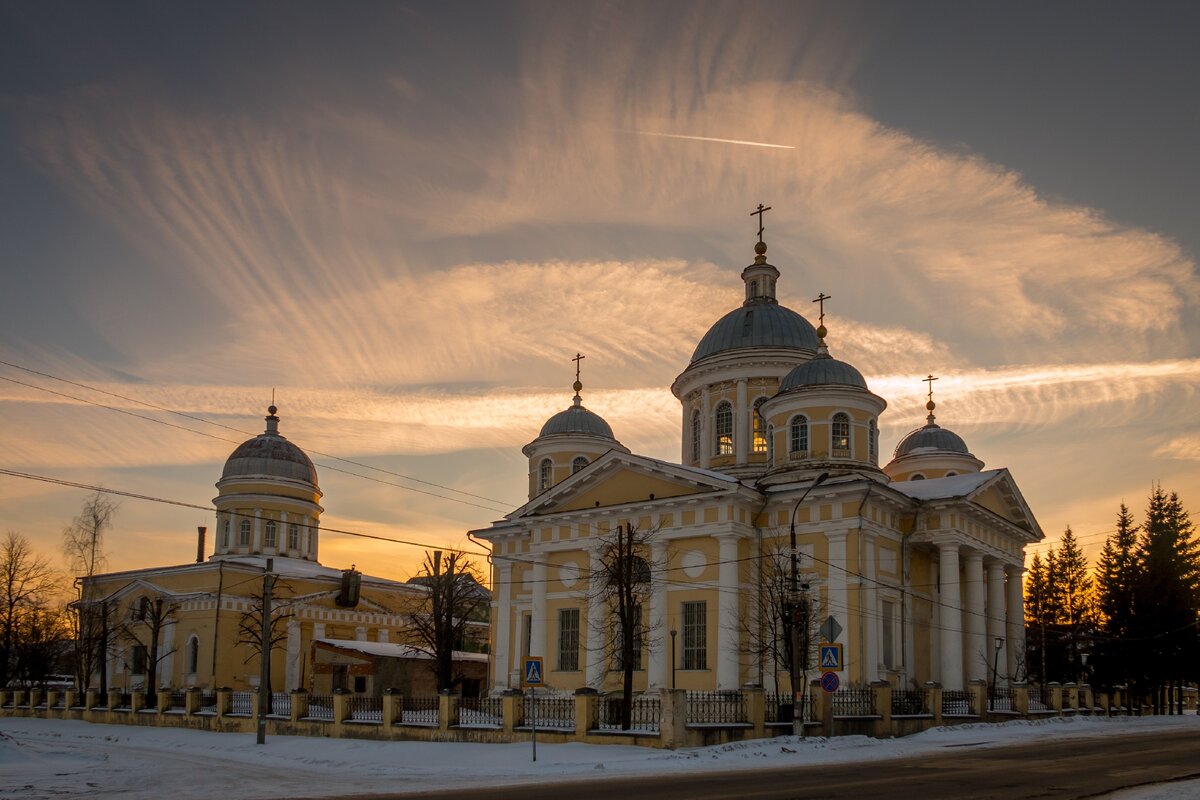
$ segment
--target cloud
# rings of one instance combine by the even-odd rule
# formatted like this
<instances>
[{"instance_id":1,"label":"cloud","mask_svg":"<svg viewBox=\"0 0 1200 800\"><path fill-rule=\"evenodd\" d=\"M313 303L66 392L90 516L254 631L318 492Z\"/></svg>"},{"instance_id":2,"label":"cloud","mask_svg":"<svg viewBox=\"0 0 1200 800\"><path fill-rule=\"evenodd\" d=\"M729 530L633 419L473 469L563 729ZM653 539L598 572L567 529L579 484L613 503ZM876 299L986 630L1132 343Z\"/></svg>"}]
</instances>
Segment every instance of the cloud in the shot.
<instances>
[{"instance_id":1,"label":"cloud","mask_svg":"<svg viewBox=\"0 0 1200 800\"><path fill-rule=\"evenodd\" d=\"M1175 437L1156 448L1155 455L1164 458L1200 461L1200 433L1189 433Z\"/></svg>"}]
</instances>

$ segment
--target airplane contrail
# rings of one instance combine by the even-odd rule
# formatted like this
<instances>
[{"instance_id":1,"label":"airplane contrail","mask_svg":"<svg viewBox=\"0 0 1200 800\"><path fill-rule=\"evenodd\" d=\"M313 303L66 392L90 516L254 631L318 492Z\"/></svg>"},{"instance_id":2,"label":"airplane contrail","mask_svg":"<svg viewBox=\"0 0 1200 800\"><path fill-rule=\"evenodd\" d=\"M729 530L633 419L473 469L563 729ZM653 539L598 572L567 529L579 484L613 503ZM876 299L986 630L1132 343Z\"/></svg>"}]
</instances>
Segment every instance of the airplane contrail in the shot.
<instances>
[{"instance_id":1,"label":"airplane contrail","mask_svg":"<svg viewBox=\"0 0 1200 800\"><path fill-rule=\"evenodd\" d=\"M794 146L751 141L699 136L634 130L624 132L637 134L637 135L700 141L743 145L781 149L795 149Z\"/></svg>"}]
</instances>

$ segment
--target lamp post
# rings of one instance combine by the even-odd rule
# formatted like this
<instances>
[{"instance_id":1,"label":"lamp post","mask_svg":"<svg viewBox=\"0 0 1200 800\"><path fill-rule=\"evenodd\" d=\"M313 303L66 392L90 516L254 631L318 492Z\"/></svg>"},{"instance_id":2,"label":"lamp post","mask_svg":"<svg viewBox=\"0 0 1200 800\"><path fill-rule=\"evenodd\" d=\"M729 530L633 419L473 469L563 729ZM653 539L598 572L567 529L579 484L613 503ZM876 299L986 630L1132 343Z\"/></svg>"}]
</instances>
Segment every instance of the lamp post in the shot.
<instances>
[{"instance_id":1,"label":"lamp post","mask_svg":"<svg viewBox=\"0 0 1200 800\"><path fill-rule=\"evenodd\" d=\"M677 666L676 655L676 643L677 629L670 629L671 645L672 680L672 687L673 691L676 687L676 670Z\"/></svg>"},{"instance_id":2,"label":"lamp post","mask_svg":"<svg viewBox=\"0 0 1200 800\"><path fill-rule=\"evenodd\" d=\"M796 513L810 492L829 477L829 472L822 472L804 492L796 503L791 514L790 529L790 559L789 600L785 614L785 623L790 631L790 637L792 661L791 666L792 696L793 734L802 737L804 733L803 720L803 702L806 689L808 613L809 613L807 594L801 604L798 598L798 560L795 521ZM799 628L796 616L799 616L805 631L803 660L800 653ZM800 679L799 692L796 685L798 675Z\"/></svg>"},{"instance_id":3,"label":"lamp post","mask_svg":"<svg viewBox=\"0 0 1200 800\"><path fill-rule=\"evenodd\" d=\"M995 637L994 642L993 675L991 690L989 694L989 711L994 711L994 700L996 684L998 681L998 659L1000 651L1003 646L1004 640L1002 637Z\"/></svg>"}]
</instances>

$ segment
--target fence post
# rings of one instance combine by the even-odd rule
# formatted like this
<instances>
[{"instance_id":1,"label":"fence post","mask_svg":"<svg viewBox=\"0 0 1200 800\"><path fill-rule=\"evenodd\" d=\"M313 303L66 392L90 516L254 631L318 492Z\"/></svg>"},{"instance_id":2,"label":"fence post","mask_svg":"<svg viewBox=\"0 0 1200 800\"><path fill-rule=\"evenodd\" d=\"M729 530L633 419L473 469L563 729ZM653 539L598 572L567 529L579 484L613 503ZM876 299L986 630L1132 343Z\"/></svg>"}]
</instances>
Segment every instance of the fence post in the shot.
<instances>
[{"instance_id":1,"label":"fence post","mask_svg":"<svg viewBox=\"0 0 1200 800\"><path fill-rule=\"evenodd\" d=\"M389 728L401 721L403 707L402 696L397 689L390 687L384 690L382 704L382 709L383 723L385 728Z\"/></svg>"},{"instance_id":2,"label":"fence post","mask_svg":"<svg viewBox=\"0 0 1200 800\"><path fill-rule=\"evenodd\" d=\"M189 718L198 713L200 704L201 689L194 686L188 688L185 693L184 704L184 708L185 716Z\"/></svg>"},{"instance_id":3,"label":"fence post","mask_svg":"<svg viewBox=\"0 0 1200 800\"><path fill-rule=\"evenodd\" d=\"M334 690L333 698L333 722L336 730L340 729L344 722L348 719L350 711L350 705L348 701L348 696L342 689Z\"/></svg>"},{"instance_id":4,"label":"fence post","mask_svg":"<svg viewBox=\"0 0 1200 800\"><path fill-rule=\"evenodd\" d=\"M748 722L752 725L752 738L765 738L765 692L763 686L747 685L741 690L746 702Z\"/></svg>"},{"instance_id":5,"label":"fence post","mask_svg":"<svg viewBox=\"0 0 1200 800\"><path fill-rule=\"evenodd\" d=\"M12 693L10 689L4 688L0 688L0 706L4 706L8 704L9 699Z\"/></svg>"},{"instance_id":6,"label":"fence post","mask_svg":"<svg viewBox=\"0 0 1200 800\"><path fill-rule=\"evenodd\" d=\"M170 710L171 706L171 696L173 692L170 688L160 688L157 694L156 701L156 709L157 713L162 714Z\"/></svg>"},{"instance_id":7,"label":"fence post","mask_svg":"<svg viewBox=\"0 0 1200 800\"><path fill-rule=\"evenodd\" d=\"M687 745L687 691L682 689L662 689L660 729L660 739L662 746L666 749L674 749Z\"/></svg>"},{"instance_id":8,"label":"fence post","mask_svg":"<svg viewBox=\"0 0 1200 800\"><path fill-rule=\"evenodd\" d=\"M1068 683L1063 685L1062 706L1062 710L1064 714L1068 712L1078 713L1079 709L1079 694L1077 685L1073 683Z\"/></svg>"},{"instance_id":9,"label":"fence post","mask_svg":"<svg viewBox=\"0 0 1200 800\"><path fill-rule=\"evenodd\" d=\"M596 716L598 700L597 691L590 687L583 687L575 690L574 698L575 720L575 737L582 741L587 735ZM660 693L660 708L664 714L670 697L664 693Z\"/></svg>"},{"instance_id":10,"label":"fence post","mask_svg":"<svg viewBox=\"0 0 1200 800\"><path fill-rule=\"evenodd\" d=\"M130 710L134 715L147 705L146 704L147 695L143 690L130 691Z\"/></svg>"},{"instance_id":11,"label":"fence post","mask_svg":"<svg viewBox=\"0 0 1200 800\"><path fill-rule=\"evenodd\" d=\"M63 706L64 712L68 711L79 704L79 692L74 689L69 689L64 692L64 701Z\"/></svg>"},{"instance_id":12,"label":"fence post","mask_svg":"<svg viewBox=\"0 0 1200 800\"><path fill-rule=\"evenodd\" d=\"M976 715L983 721L988 721L988 685L986 679L973 679L968 682L967 690L970 694L972 706L975 710Z\"/></svg>"},{"instance_id":13,"label":"fence post","mask_svg":"<svg viewBox=\"0 0 1200 800\"><path fill-rule=\"evenodd\" d=\"M121 690L110 688L107 693L108 707L110 718L116 708L120 703Z\"/></svg>"},{"instance_id":14,"label":"fence post","mask_svg":"<svg viewBox=\"0 0 1200 800\"><path fill-rule=\"evenodd\" d=\"M1088 684L1082 684L1080 687L1080 696L1079 700L1081 711L1089 714L1093 713L1094 703L1094 696L1092 687Z\"/></svg>"},{"instance_id":15,"label":"fence post","mask_svg":"<svg viewBox=\"0 0 1200 800\"><path fill-rule=\"evenodd\" d=\"M1048 710L1055 712L1060 716L1062 715L1062 685L1057 682L1050 682L1047 684L1048 694L1044 701L1048 704Z\"/></svg>"},{"instance_id":16,"label":"fence post","mask_svg":"<svg viewBox=\"0 0 1200 800\"><path fill-rule=\"evenodd\" d=\"M219 720L230 714L232 710L232 690L228 687L219 687L216 691L216 715Z\"/></svg>"},{"instance_id":17,"label":"fence post","mask_svg":"<svg viewBox=\"0 0 1200 800\"><path fill-rule=\"evenodd\" d=\"M25 704L26 691L22 689L13 689L12 692L14 709Z\"/></svg>"},{"instance_id":18,"label":"fence post","mask_svg":"<svg viewBox=\"0 0 1200 800\"><path fill-rule=\"evenodd\" d=\"M452 695L449 690L444 690L438 694L439 705L438 726L440 731L447 731L449 727L458 724L458 700L457 696Z\"/></svg>"},{"instance_id":19,"label":"fence post","mask_svg":"<svg viewBox=\"0 0 1200 800\"><path fill-rule=\"evenodd\" d=\"M505 733L511 733L522 724L523 706L523 693L519 690L514 689L506 692L502 695L502 706L503 728Z\"/></svg>"},{"instance_id":20,"label":"fence post","mask_svg":"<svg viewBox=\"0 0 1200 800\"><path fill-rule=\"evenodd\" d=\"M1029 688L1027 683L1014 683L1012 686L1012 701L1013 711L1024 717L1029 716Z\"/></svg>"},{"instance_id":21,"label":"fence post","mask_svg":"<svg viewBox=\"0 0 1200 800\"><path fill-rule=\"evenodd\" d=\"M833 708L832 697L823 690L819 679L810 680L809 694L812 707L812 714L814 721L820 722L820 734L829 737L833 737Z\"/></svg>"},{"instance_id":22,"label":"fence post","mask_svg":"<svg viewBox=\"0 0 1200 800\"><path fill-rule=\"evenodd\" d=\"M29 705L31 709L39 705L43 691L37 688L31 688L29 691Z\"/></svg>"},{"instance_id":23,"label":"fence post","mask_svg":"<svg viewBox=\"0 0 1200 800\"><path fill-rule=\"evenodd\" d=\"M892 686L886 681L873 681L869 685L874 713L880 717L875 726L876 730L875 737L880 739L893 737L892 724Z\"/></svg>"},{"instance_id":24,"label":"fence post","mask_svg":"<svg viewBox=\"0 0 1200 800\"><path fill-rule=\"evenodd\" d=\"M1115 686L1113 689L1111 703L1111 712L1119 714L1123 707L1123 703L1122 703L1125 687L1119 686Z\"/></svg>"},{"instance_id":25,"label":"fence post","mask_svg":"<svg viewBox=\"0 0 1200 800\"><path fill-rule=\"evenodd\" d=\"M309 693L304 689L293 689L290 693L290 721L294 723L308 716L309 708Z\"/></svg>"},{"instance_id":26,"label":"fence post","mask_svg":"<svg viewBox=\"0 0 1200 800\"><path fill-rule=\"evenodd\" d=\"M85 692L85 711L90 712L97 704L99 697L98 689L92 688L88 688Z\"/></svg>"},{"instance_id":27,"label":"fence post","mask_svg":"<svg viewBox=\"0 0 1200 800\"><path fill-rule=\"evenodd\" d=\"M943 690L941 684L931 681L924 684L927 697L927 702L929 711L932 716L932 727L939 727L944 724L943 707Z\"/></svg>"}]
</instances>

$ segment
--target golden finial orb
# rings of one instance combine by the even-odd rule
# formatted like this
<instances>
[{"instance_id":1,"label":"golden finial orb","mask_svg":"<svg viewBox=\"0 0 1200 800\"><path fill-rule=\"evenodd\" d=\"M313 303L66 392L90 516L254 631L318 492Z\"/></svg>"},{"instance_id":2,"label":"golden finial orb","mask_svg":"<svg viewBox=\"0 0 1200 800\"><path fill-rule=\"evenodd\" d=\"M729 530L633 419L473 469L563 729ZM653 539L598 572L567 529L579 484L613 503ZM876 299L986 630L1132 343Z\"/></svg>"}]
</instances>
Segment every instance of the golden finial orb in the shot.
<instances>
[{"instance_id":1,"label":"golden finial orb","mask_svg":"<svg viewBox=\"0 0 1200 800\"><path fill-rule=\"evenodd\" d=\"M760 241L755 244L754 250L757 255L764 255L767 251L767 246L765 242Z\"/></svg>"},{"instance_id":2,"label":"golden finial orb","mask_svg":"<svg viewBox=\"0 0 1200 800\"><path fill-rule=\"evenodd\" d=\"M578 380L576 380L573 385L574 392L580 392L582 388L582 383Z\"/></svg>"},{"instance_id":3,"label":"golden finial orb","mask_svg":"<svg viewBox=\"0 0 1200 800\"><path fill-rule=\"evenodd\" d=\"M929 412L933 412L936 406L935 401L929 400L926 405L926 407Z\"/></svg>"},{"instance_id":4,"label":"golden finial orb","mask_svg":"<svg viewBox=\"0 0 1200 800\"><path fill-rule=\"evenodd\" d=\"M827 334L827 329L822 323L816 330L816 334L820 339L824 339Z\"/></svg>"}]
</instances>

